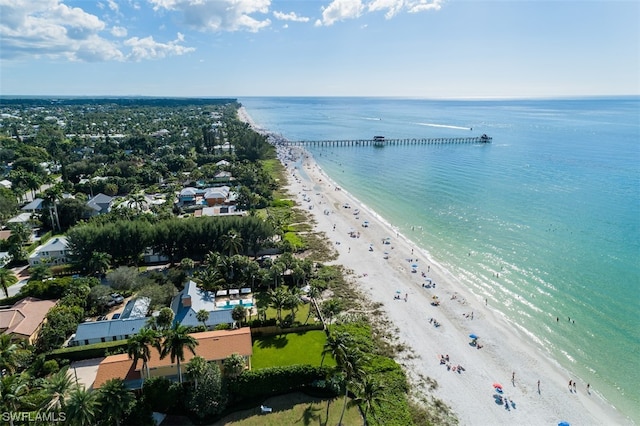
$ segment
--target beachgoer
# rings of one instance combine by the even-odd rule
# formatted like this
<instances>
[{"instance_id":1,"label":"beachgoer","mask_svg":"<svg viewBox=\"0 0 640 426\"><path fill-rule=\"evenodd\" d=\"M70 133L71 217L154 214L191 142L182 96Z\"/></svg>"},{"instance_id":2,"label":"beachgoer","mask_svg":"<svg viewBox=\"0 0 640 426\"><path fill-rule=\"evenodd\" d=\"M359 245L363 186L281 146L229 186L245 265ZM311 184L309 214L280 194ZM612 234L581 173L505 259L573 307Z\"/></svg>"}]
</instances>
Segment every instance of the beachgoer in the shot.
<instances>
[{"instance_id":1,"label":"beachgoer","mask_svg":"<svg viewBox=\"0 0 640 426\"><path fill-rule=\"evenodd\" d=\"M538 379L537 384L538 393L540 393L540 379L539 381Z\"/></svg>"},{"instance_id":2,"label":"beachgoer","mask_svg":"<svg viewBox=\"0 0 640 426\"><path fill-rule=\"evenodd\" d=\"M556 318L557 322L559 322L559 317Z\"/></svg>"},{"instance_id":3,"label":"beachgoer","mask_svg":"<svg viewBox=\"0 0 640 426\"><path fill-rule=\"evenodd\" d=\"M574 380L573 385L573 391L576 392L577 392L576 387L576 383Z\"/></svg>"},{"instance_id":4,"label":"beachgoer","mask_svg":"<svg viewBox=\"0 0 640 426\"><path fill-rule=\"evenodd\" d=\"M430 265L428 265L428 269L427 272L430 272Z\"/></svg>"},{"instance_id":5,"label":"beachgoer","mask_svg":"<svg viewBox=\"0 0 640 426\"><path fill-rule=\"evenodd\" d=\"M569 389L571 392L572 386L572 380L570 380L569 383Z\"/></svg>"},{"instance_id":6,"label":"beachgoer","mask_svg":"<svg viewBox=\"0 0 640 426\"><path fill-rule=\"evenodd\" d=\"M349 254L351 250L349 246L348 251Z\"/></svg>"},{"instance_id":7,"label":"beachgoer","mask_svg":"<svg viewBox=\"0 0 640 426\"><path fill-rule=\"evenodd\" d=\"M512 372L512 383L514 383L515 379L515 372Z\"/></svg>"},{"instance_id":8,"label":"beachgoer","mask_svg":"<svg viewBox=\"0 0 640 426\"><path fill-rule=\"evenodd\" d=\"M413 247L411 250L411 254L413 255L414 251Z\"/></svg>"},{"instance_id":9,"label":"beachgoer","mask_svg":"<svg viewBox=\"0 0 640 426\"><path fill-rule=\"evenodd\" d=\"M408 295L409 294L405 293L404 301L407 302L408 296Z\"/></svg>"},{"instance_id":10,"label":"beachgoer","mask_svg":"<svg viewBox=\"0 0 640 426\"><path fill-rule=\"evenodd\" d=\"M588 382L587 387L587 393L590 393L590 385Z\"/></svg>"}]
</instances>

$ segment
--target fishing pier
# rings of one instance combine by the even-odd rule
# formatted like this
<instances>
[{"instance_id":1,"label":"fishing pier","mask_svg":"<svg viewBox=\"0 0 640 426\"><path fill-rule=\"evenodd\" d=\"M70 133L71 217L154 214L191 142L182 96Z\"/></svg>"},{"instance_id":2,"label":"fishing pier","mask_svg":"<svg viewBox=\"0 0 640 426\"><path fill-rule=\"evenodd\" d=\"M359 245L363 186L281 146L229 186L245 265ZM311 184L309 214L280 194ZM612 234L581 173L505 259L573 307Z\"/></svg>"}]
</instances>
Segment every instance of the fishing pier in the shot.
<instances>
[{"instance_id":1,"label":"fishing pier","mask_svg":"<svg viewBox=\"0 0 640 426\"><path fill-rule=\"evenodd\" d=\"M443 144L484 144L491 143L492 138L484 134L482 136L472 137L448 138L411 138L403 139L385 138L381 136L376 136L371 139L326 140L315 140L287 141L286 144L294 146L366 146L383 147L389 145L420 145Z\"/></svg>"}]
</instances>

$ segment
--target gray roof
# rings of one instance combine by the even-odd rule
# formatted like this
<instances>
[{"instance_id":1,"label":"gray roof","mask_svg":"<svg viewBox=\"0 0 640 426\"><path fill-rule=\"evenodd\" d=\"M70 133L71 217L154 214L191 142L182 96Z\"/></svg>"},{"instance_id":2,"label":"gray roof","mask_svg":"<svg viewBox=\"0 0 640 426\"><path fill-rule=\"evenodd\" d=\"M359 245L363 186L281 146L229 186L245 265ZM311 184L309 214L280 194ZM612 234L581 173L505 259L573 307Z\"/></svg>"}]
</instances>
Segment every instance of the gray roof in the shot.
<instances>
[{"instance_id":1,"label":"gray roof","mask_svg":"<svg viewBox=\"0 0 640 426\"><path fill-rule=\"evenodd\" d=\"M36 249L36 252L47 251L63 251L68 249L68 241L66 237L62 236L60 237L56 237L49 240L44 244L40 246Z\"/></svg>"},{"instance_id":2,"label":"gray roof","mask_svg":"<svg viewBox=\"0 0 640 426\"><path fill-rule=\"evenodd\" d=\"M148 318L135 318L133 319L123 319L87 322L79 324L76 333L75 340L79 341L104 338L109 339L113 336L118 336L133 335L138 333L140 329L144 328Z\"/></svg>"},{"instance_id":3,"label":"gray roof","mask_svg":"<svg viewBox=\"0 0 640 426\"><path fill-rule=\"evenodd\" d=\"M24 206L21 210L28 211L38 210L42 209L42 207L44 200L41 198L35 198L35 199Z\"/></svg>"},{"instance_id":4,"label":"gray roof","mask_svg":"<svg viewBox=\"0 0 640 426\"><path fill-rule=\"evenodd\" d=\"M102 193L100 193L91 198L87 203L87 205L95 210L100 211L101 211L103 207L101 206L106 205L108 205L112 202L113 198Z\"/></svg>"},{"instance_id":5,"label":"gray roof","mask_svg":"<svg viewBox=\"0 0 640 426\"><path fill-rule=\"evenodd\" d=\"M197 284L194 281L190 280L182 291L173 299L171 307L175 314L175 320L186 326L197 326L203 324L196 319L197 312L204 309L209 312L209 318L206 325L215 325L221 323L229 323L233 322L231 315L231 309L226 309L222 310L215 307L215 293L197 288ZM191 297L191 306L187 307L183 306L182 300Z\"/></svg>"}]
</instances>

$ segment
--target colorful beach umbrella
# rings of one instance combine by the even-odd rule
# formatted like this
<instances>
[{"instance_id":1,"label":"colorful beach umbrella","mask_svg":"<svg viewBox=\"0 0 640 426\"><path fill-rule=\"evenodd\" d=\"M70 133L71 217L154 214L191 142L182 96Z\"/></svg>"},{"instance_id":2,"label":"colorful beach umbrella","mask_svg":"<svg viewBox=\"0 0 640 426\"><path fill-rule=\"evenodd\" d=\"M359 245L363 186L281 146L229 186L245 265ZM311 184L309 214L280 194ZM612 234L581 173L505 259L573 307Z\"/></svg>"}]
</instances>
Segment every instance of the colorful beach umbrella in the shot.
<instances>
[{"instance_id":1,"label":"colorful beach umbrella","mask_svg":"<svg viewBox=\"0 0 640 426\"><path fill-rule=\"evenodd\" d=\"M478 339L478 336L474 334L470 334L469 337L469 338L474 339Z\"/></svg>"},{"instance_id":2,"label":"colorful beach umbrella","mask_svg":"<svg viewBox=\"0 0 640 426\"><path fill-rule=\"evenodd\" d=\"M496 382L496 383L493 384L493 387L496 389L501 389L504 387L501 384Z\"/></svg>"},{"instance_id":3,"label":"colorful beach umbrella","mask_svg":"<svg viewBox=\"0 0 640 426\"><path fill-rule=\"evenodd\" d=\"M570 423L565 421L562 421L558 423L558 426L570 426Z\"/></svg>"}]
</instances>

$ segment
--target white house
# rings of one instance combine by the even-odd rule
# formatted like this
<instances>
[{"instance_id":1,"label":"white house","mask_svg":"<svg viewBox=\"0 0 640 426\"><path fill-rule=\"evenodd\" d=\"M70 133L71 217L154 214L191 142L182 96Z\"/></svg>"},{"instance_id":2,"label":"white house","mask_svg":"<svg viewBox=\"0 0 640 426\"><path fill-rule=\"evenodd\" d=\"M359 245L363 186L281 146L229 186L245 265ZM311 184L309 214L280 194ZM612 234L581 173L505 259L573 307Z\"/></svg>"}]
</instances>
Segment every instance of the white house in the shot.
<instances>
[{"instance_id":1,"label":"white house","mask_svg":"<svg viewBox=\"0 0 640 426\"><path fill-rule=\"evenodd\" d=\"M217 306L215 293L210 291L199 289L194 281L190 280L183 289L172 301L171 308L174 312L175 316L174 320L184 326L198 326L203 324L196 317L197 312L201 310L206 310L209 314L209 318L206 322L207 328L212 328L221 323L232 323L233 321L231 314L233 306L225 304L224 308Z\"/></svg>"},{"instance_id":2,"label":"white house","mask_svg":"<svg viewBox=\"0 0 640 426\"><path fill-rule=\"evenodd\" d=\"M29 257L29 265L33 266L42 264L47 265L59 265L69 263L69 255L68 242L66 237L54 237L43 244L37 247Z\"/></svg>"}]
</instances>

